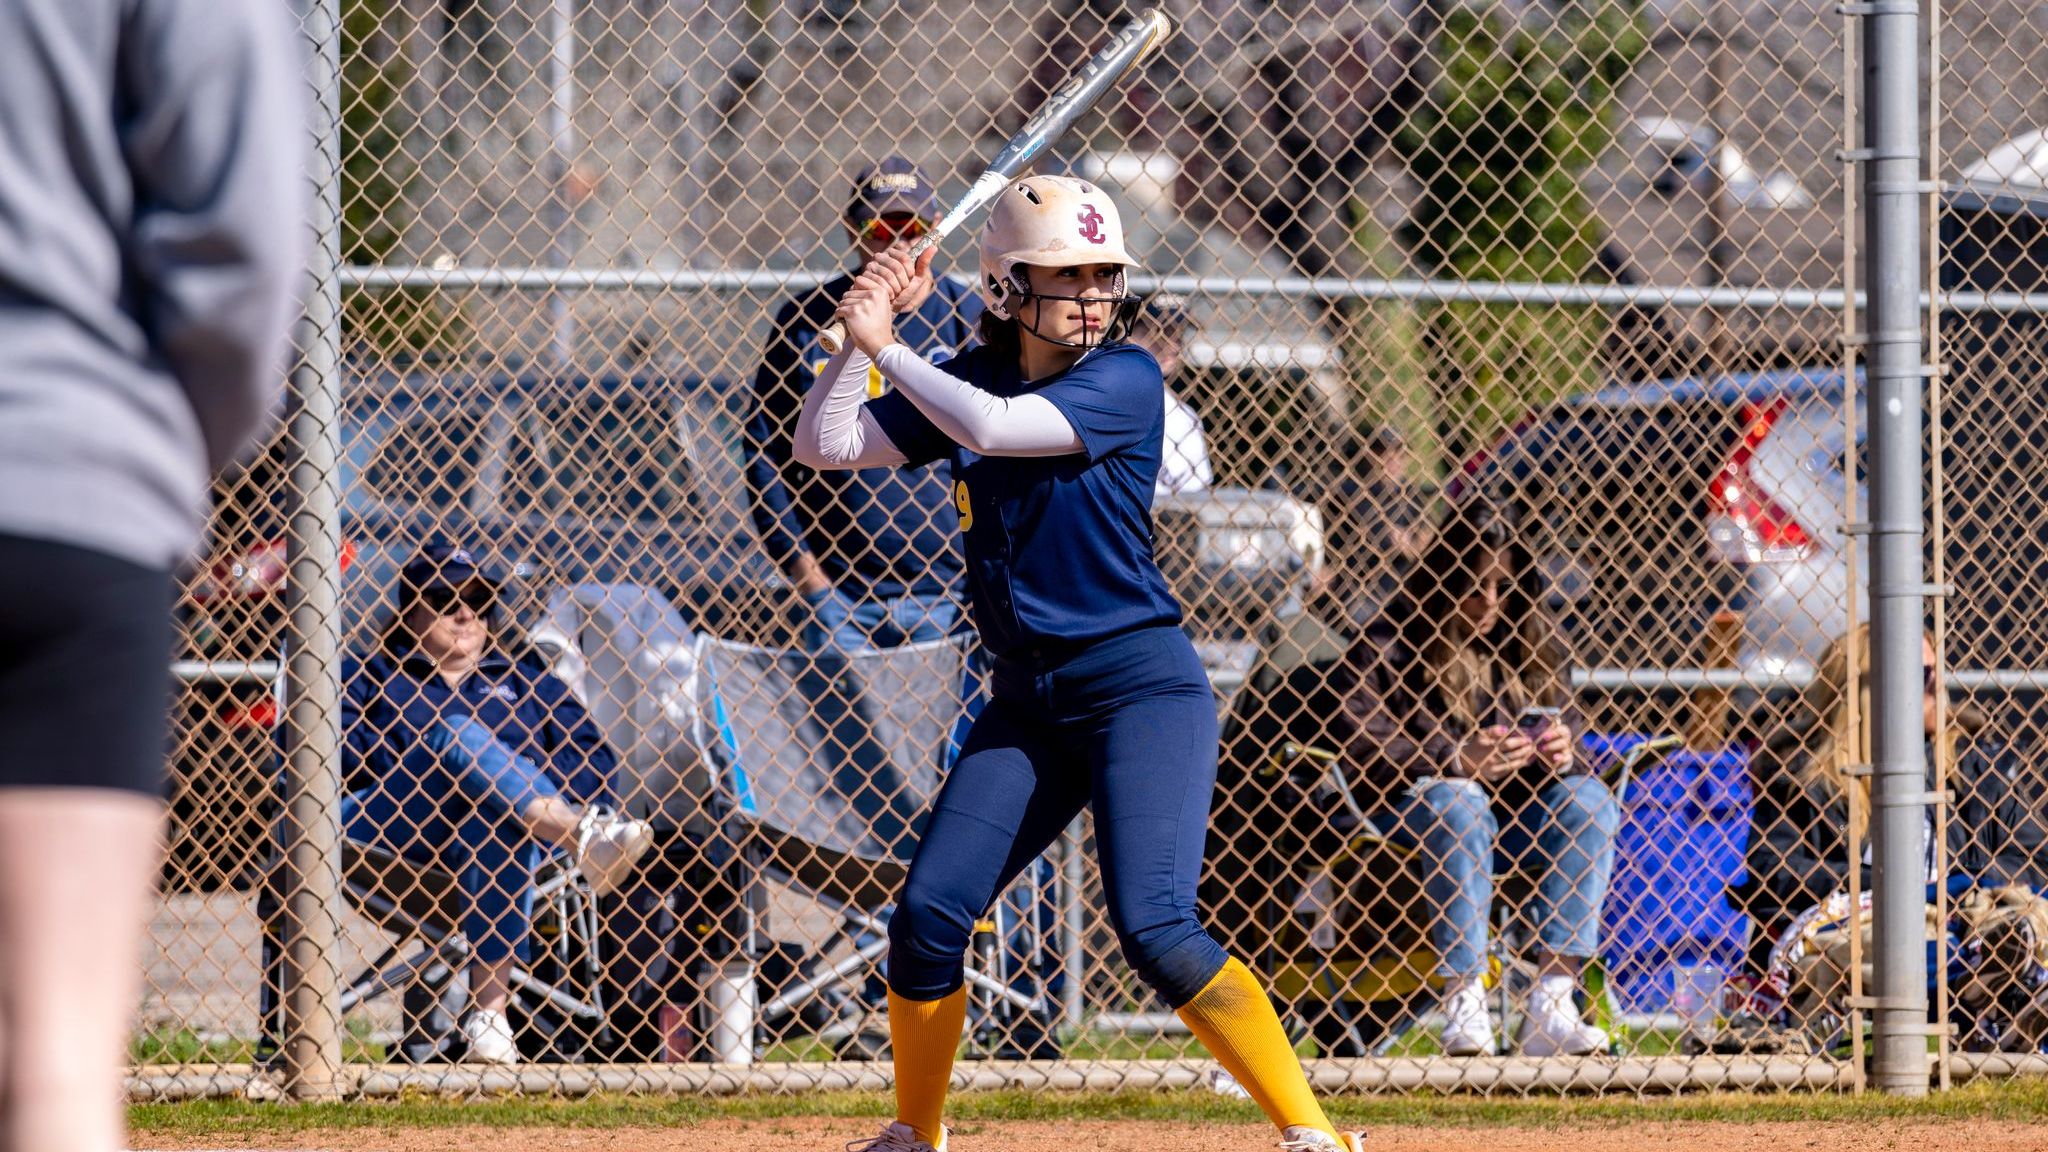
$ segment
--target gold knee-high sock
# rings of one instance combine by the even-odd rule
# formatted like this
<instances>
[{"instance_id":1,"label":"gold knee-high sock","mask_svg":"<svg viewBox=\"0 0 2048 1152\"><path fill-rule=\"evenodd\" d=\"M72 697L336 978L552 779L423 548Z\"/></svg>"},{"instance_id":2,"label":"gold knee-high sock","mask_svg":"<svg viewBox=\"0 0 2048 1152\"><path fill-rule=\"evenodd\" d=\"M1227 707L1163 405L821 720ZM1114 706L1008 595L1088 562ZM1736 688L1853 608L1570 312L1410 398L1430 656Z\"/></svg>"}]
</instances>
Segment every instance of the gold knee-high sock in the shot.
<instances>
[{"instance_id":1,"label":"gold knee-high sock","mask_svg":"<svg viewBox=\"0 0 2048 1152\"><path fill-rule=\"evenodd\" d=\"M1335 1135L1335 1131L1311 1090L1298 1059L1262 986L1243 964L1232 957L1193 1000L1177 1009L1177 1014L1216 1059L1242 1085L1279 1129L1302 1125Z\"/></svg>"},{"instance_id":2,"label":"gold knee-high sock","mask_svg":"<svg viewBox=\"0 0 2048 1152\"><path fill-rule=\"evenodd\" d=\"M891 990L888 994L889 1028L893 1055L897 1120L911 1127L919 1138L935 1148L941 1143L943 1107L950 1080L950 1073L962 1035L965 1015L966 995L964 987L939 1000L922 1002L903 999Z\"/></svg>"}]
</instances>

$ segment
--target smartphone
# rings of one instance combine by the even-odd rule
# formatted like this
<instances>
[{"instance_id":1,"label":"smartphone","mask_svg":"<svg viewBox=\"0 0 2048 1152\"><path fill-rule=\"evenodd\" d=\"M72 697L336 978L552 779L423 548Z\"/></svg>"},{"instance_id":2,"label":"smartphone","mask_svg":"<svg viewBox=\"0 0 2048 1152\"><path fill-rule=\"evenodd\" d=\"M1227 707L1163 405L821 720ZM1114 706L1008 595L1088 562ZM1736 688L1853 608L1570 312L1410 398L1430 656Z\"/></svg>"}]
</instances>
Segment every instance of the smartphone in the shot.
<instances>
[{"instance_id":1,"label":"smartphone","mask_svg":"<svg viewBox=\"0 0 2048 1152\"><path fill-rule=\"evenodd\" d=\"M1554 706L1530 706L1523 709L1516 718L1515 727L1525 736L1531 739L1536 739L1562 715L1562 709Z\"/></svg>"}]
</instances>

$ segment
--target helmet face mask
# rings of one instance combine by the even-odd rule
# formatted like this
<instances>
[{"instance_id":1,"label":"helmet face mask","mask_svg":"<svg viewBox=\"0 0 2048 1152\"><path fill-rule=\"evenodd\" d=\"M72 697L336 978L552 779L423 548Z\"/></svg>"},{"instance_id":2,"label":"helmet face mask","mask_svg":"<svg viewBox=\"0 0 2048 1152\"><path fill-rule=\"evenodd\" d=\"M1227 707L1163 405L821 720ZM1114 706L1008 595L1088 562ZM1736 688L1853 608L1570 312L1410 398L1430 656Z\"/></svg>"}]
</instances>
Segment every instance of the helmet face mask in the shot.
<instances>
[{"instance_id":1,"label":"helmet face mask","mask_svg":"<svg viewBox=\"0 0 2048 1152\"><path fill-rule=\"evenodd\" d=\"M1065 348L1086 349L1120 341L1127 337L1142 305L1142 298L1130 294L1126 286L1126 273L1120 268L1116 275L1114 289L1110 295L1061 294L1036 292L1030 289L1028 266L1019 266L1010 297L1012 318L1021 330L1048 344ZM1046 306L1061 304L1093 305L1106 307L1110 313L1105 323L1095 329L1097 335L1077 341L1051 335L1042 330Z\"/></svg>"},{"instance_id":2,"label":"helmet face mask","mask_svg":"<svg viewBox=\"0 0 2048 1152\"><path fill-rule=\"evenodd\" d=\"M1134 264L1125 247L1123 229L1116 205L1104 191L1085 181L1065 176L1030 176L1011 185L994 203L980 240L981 292L987 309L999 318L1014 320L1034 337L1062 347L1086 348L1120 339L1127 333L1139 300L1129 294L1120 271L1114 295L1085 297L1042 294L1032 291L1027 267L1059 268L1111 264L1127 269ZM1078 342L1048 337L1039 330L1039 315L1027 324L1020 312L1026 302L1078 302L1084 299L1110 305L1114 313L1097 340Z\"/></svg>"}]
</instances>

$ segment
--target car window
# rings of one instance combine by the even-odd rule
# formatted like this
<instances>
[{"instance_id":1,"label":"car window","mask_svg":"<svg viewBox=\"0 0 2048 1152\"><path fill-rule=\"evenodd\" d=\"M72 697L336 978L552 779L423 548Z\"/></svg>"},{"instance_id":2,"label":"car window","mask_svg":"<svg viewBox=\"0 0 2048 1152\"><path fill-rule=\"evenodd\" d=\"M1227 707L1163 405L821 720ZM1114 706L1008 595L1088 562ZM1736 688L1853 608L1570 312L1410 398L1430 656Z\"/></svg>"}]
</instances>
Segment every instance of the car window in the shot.
<instances>
[{"instance_id":1,"label":"car window","mask_svg":"<svg viewBox=\"0 0 2048 1152\"><path fill-rule=\"evenodd\" d=\"M679 406L665 398L602 395L536 403L513 441L504 507L516 515L541 515L585 520L670 521L694 514L692 466L678 433Z\"/></svg>"},{"instance_id":2,"label":"car window","mask_svg":"<svg viewBox=\"0 0 2048 1152\"><path fill-rule=\"evenodd\" d=\"M485 440L482 414L469 410L418 413L390 424L378 442L360 481L363 488L377 501L419 504L434 509L463 507L478 470Z\"/></svg>"}]
</instances>

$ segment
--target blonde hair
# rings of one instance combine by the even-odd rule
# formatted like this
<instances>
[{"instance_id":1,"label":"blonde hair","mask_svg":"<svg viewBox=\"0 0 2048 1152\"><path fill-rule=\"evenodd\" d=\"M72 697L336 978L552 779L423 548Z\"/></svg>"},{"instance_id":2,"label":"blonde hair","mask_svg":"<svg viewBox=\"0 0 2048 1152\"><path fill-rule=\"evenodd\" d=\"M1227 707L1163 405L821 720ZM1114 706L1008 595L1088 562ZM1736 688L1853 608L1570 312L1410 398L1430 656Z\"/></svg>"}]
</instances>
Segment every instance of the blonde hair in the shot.
<instances>
[{"instance_id":1,"label":"blonde hair","mask_svg":"<svg viewBox=\"0 0 2048 1152\"><path fill-rule=\"evenodd\" d=\"M1476 705L1482 695L1497 696L1503 707L1511 713L1531 704L1558 705L1565 703L1562 647L1546 617L1522 620L1513 632L1522 641L1513 647L1521 659L1486 649L1455 619L1445 622L1444 633L1427 647L1422 655L1426 681L1455 728L1468 731L1480 726Z\"/></svg>"},{"instance_id":2,"label":"blonde hair","mask_svg":"<svg viewBox=\"0 0 2048 1152\"><path fill-rule=\"evenodd\" d=\"M1810 753L1798 771L1802 783L1823 785L1831 795L1845 797L1853 827L1868 827L1870 782L1867 774L1851 775L1852 767L1871 765L1870 682L1871 654L1870 625L1865 623L1837 639L1827 648L1803 697L1804 710L1814 726L1809 733ZM1968 705L1951 704L1946 713L1947 726L1934 742L1934 753L1944 775L1953 770L1956 742L1980 729L1983 717ZM1855 696L1850 695L1850 655L1855 656Z\"/></svg>"}]
</instances>

